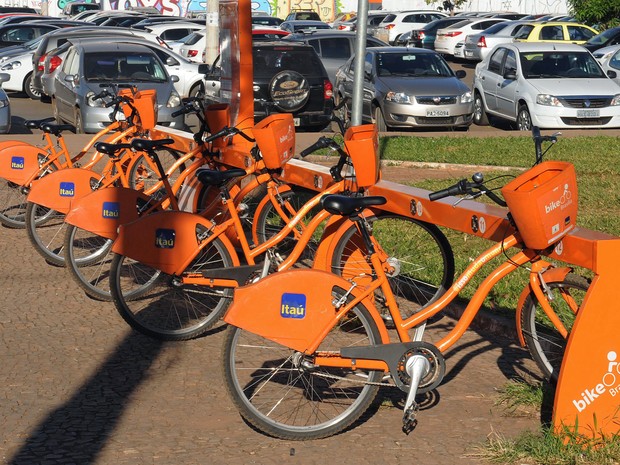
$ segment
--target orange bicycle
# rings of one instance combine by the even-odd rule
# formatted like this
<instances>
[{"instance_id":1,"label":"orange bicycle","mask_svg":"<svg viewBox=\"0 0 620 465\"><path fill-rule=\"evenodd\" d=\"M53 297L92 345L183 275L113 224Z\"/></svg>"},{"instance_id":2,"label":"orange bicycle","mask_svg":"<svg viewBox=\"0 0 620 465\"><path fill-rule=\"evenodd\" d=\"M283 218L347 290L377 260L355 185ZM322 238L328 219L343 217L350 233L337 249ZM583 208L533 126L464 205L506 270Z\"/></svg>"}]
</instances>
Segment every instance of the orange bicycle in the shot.
<instances>
[{"instance_id":1,"label":"orange bicycle","mask_svg":"<svg viewBox=\"0 0 620 465\"><path fill-rule=\"evenodd\" d=\"M522 293L517 309L518 334L548 377L557 375L566 340L589 284L569 268L555 267L541 257L574 228L577 210L577 191L574 168L566 162L541 162L502 188L505 201L484 185L482 175L477 173L471 181L463 180L450 188L430 194L432 201L461 193L474 197L486 195L498 204L509 207L508 212L517 229L475 258L444 295L410 316L403 317L389 282L390 275L398 272L397 263L385 260L381 244L374 238L366 218L366 208L386 202L384 197L346 197L332 194L323 198L322 207L332 214L346 216L354 222L360 233L362 252L350 257L357 262L362 255L365 266L340 276L314 269L284 271L235 290L233 302L223 319L230 325L223 349L223 364L227 388L235 405L245 419L265 434L289 440L305 440L326 437L340 432L358 420L374 399L380 386L395 387L406 393L403 418L403 431L408 434L417 424L416 395L435 389L442 381L445 371L444 353L457 342L471 323L487 295L498 281L521 267L529 268L529 283ZM488 261L506 254L506 260L489 273L477 290L454 327L441 339L432 343L424 340L427 321L444 310ZM390 332L381 314L388 310L394 330ZM549 215L544 207L557 204ZM446 201L459 201L451 197Z\"/></svg>"}]
</instances>

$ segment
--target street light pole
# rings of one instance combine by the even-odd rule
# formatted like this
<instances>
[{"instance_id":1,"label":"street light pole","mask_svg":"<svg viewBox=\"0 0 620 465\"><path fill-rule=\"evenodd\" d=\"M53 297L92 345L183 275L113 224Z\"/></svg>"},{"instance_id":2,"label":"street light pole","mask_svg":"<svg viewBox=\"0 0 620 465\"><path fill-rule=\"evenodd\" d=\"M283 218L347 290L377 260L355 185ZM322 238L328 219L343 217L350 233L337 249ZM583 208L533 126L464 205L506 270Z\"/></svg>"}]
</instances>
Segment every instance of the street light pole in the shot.
<instances>
[{"instance_id":1,"label":"street light pole","mask_svg":"<svg viewBox=\"0 0 620 465\"><path fill-rule=\"evenodd\" d=\"M355 55L354 62L354 79L352 97L352 103L351 126L358 126L362 124L363 87L364 79L364 68L366 45L367 29L368 7L368 0L358 0L358 5Z\"/></svg>"}]
</instances>

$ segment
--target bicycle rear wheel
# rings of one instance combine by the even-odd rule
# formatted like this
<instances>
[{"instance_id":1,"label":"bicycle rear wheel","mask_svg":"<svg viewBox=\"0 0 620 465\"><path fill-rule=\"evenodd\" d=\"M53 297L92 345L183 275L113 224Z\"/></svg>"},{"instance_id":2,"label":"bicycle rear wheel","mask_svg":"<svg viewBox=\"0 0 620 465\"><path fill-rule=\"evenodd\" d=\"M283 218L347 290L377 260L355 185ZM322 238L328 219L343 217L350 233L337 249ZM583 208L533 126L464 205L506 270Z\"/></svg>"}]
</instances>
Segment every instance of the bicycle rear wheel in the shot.
<instances>
[{"instance_id":1,"label":"bicycle rear wheel","mask_svg":"<svg viewBox=\"0 0 620 465\"><path fill-rule=\"evenodd\" d=\"M70 274L87 295L98 300L110 301L112 299L110 291L109 280L110 268L113 255L111 249L113 241L69 224L65 235L64 252L66 267Z\"/></svg>"},{"instance_id":2,"label":"bicycle rear wheel","mask_svg":"<svg viewBox=\"0 0 620 465\"><path fill-rule=\"evenodd\" d=\"M158 171L156 163L145 153L136 156L136 157L130 161L128 172L129 188L148 191L154 187L160 180L161 176ZM181 153L167 147L163 147L157 150L157 155L166 173L181 156ZM170 185L174 185L179 176L186 167L183 162L174 172L169 173L168 180Z\"/></svg>"},{"instance_id":3,"label":"bicycle rear wheel","mask_svg":"<svg viewBox=\"0 0 620 465\"><path fill-rule=\"evenodd\" d=\"M110 269L110 292L116 308L123 319L134 329L146 335L157 339L178 341L191 339L201 335L217 322L232 300L233 289L182 284L182 277L167 275L152 268L123 256L115 254ZM230 254L222 242L217 238L206 247L183 274L197 273L210 269L232 267L233 263Z\"/></svg>"},{"instance_id":4,"label":"bicycle rear wheel","mask_svg":"<svg viewBox=\"0 0 620 465\"><path fill-rule=\"evenodd\" d=\"M7 227L17 229L21 229L25 228L26 195L21 190L22 186L0 178L0 222Z\"/></svg>"},{"instance_id":5,"label":"bicycle rear wheel","mask_svg":"<svg viewBox=\"0 0 620 465\"><path fill-rule=\"evenodd\" d=\"M290 440L308 440L322 438L336 434L351 426L368 408L376 396L379 382L384 372L362 372L349 369L315 366L312 358L239 328L231 326L228 331L223 351L223 359L226 387L241 415L250 423L267 435ZM337 353L342 347L381 344L378 328L366 308L360 304L327 335L319 347L319 352L326 351ZM334 295L340 296L345 292L339 288Z\"/></svg>"},{"instance_id":6,"label":"bicycle rear wheel","mask_svg":"<svg viewBox=\"0 0 620 465\"><path fill-rule=\"evenodd\" d=\"M41 256L49 263L56 266L64 266L65 261L64 256L64 239L67 224L64 221L66 215L56 211L28 201L26 209L25 222L27 234L30 241Z\"/></svg>"},{"instance_id":7,"label":"bicycle rear wheel","mask_svg":"<svg viewBox=\"0 0 620 465\"><path fill-rule=\"evenodd\" d=\"M545 314L533 292L526 298L521 316L522 333L532 357L542 371L545 378L553 382L557 381L568 338L563 337ZM563 281L557 282L548 282L547 286L554 297L548 301L554 311L570 334L577 314L585 297L589 283L584 277L572 273L567 275Z\"/></svg>"},{"instance_id":8,"label":"bicycle rear wheel","mask_svg":"<svg viewBox=\"0 0 620 465\"><path fill-rule=\"evenodd\" d=\"M452 249L445 235L434 225L406 217L390 214L386 214L368 218L371 223L374 236L385 254L388 264L392 266L394 271L387 277L403 318L407 318L436 300L451 286L454 278L454 259ZM363 243L357 227L353 224L339 240L334 249L332 260L332 272L346 279L363 276L370 276L372 271L360 249ZM385 300L379 289L376 294L376 305L379 310L387 311Z\"/></svg>"}]
</instances>

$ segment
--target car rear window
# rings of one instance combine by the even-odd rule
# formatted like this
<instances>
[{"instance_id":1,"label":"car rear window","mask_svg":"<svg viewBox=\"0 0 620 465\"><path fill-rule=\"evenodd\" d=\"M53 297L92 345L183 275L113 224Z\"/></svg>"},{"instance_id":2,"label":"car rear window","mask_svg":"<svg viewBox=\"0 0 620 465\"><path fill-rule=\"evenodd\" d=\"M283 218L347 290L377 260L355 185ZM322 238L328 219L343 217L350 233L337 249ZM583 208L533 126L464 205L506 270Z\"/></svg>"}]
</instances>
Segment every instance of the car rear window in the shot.
<instances>
[{"instance_id":1,"label":"car rear window","mask_svg":"<svg viewBox=\"0 0 620 465\"><path fill-rule=\"evenodd\" d=\"M297 50L282 47L284 48L266 49L255 50L253 58L254 72L254 77L270 77L283 70L293 70L298 72L305 76L324 76L322 63L314 51L306 50Z\"/></svg>"},{"instance_id":2,"label":"car rear window","mask_svg":"<svg viewBox=\"0 0 620 465\"><path fill-rule=\"evenodd\" d=\"M162 66L155 56L150 54L122 54L111 52L99 52L95 53L87 53L84 57L84 73L86 80L90 81L163 82L167 80L166 74Z\"/></svg>"}]
</instances>

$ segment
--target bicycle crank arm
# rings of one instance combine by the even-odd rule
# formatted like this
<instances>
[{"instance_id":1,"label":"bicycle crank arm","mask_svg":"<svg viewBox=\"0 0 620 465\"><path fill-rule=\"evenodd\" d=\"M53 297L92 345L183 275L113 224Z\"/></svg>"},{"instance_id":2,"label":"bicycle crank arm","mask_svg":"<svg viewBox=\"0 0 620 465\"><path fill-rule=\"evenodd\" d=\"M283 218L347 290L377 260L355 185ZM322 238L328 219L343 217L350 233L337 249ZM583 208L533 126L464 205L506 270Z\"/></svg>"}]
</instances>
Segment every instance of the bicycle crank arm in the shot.
<instances>
[{"instance_id":1,"label":"bicycle crank arm","mask_svg":"<svg viewBox=\"0 0 620 465\"><path fill-rule=\"evenodd\" d=\"M404 408L403 421L403 425L402 429L405 434L409 434L415 427L417 423L416 415L418 410L418 405L415 401L415 397L418 391L418 387L421 381L429 372L431 367L427 357L417 354L409 357L406 362L406 371L411 380L409 389Z\"/></svg>"},{"instance_id":2,"label":"bicycle crank arm","mask_svg":"<svg viewBox=\"0 0 620 465\"><path fill-rule=\"evenodd\" d=\"M236 281L241 286L247 284L253 276L259 277L263 266L262 264L256 264L254 265L245 265L228 268L220 268L207 270L200 273L203 280L229 280Z\"/></svg>"}]
</instances>

